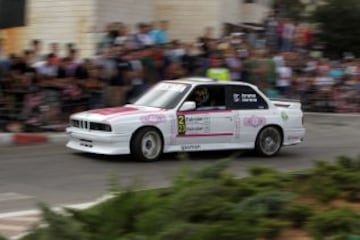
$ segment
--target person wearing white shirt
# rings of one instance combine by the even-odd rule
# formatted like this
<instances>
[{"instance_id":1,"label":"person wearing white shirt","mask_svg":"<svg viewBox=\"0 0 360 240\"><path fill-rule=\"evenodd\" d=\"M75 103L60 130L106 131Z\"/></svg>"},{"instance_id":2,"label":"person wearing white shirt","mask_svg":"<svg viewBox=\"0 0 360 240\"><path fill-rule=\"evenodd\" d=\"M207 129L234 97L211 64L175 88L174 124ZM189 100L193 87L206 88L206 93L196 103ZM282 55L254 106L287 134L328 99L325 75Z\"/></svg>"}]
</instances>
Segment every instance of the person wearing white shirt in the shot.
<instances>
[{"instance_id":1,"label":"person wearing white shirt","mask_svg":"<svg viewBox=\"0 0 360 240\"><path fill-rule=\"evenodd\" d=\"M290 68L286 63L281 66L277 68L277 70L278 78L276 82L276 86L282 96L288 96L289 94L289 90L291 86L291 84L293 73L291 68Z\"/></svg>"}]
</instances>

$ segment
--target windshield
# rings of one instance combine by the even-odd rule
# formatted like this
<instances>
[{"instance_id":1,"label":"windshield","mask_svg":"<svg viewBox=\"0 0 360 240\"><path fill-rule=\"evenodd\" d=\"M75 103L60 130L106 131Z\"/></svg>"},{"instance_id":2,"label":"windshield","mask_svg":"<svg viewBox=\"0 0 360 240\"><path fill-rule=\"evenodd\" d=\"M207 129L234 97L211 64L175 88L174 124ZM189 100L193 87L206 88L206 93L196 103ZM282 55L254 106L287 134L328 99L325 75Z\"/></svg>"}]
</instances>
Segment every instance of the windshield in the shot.
<instances>
[{"instance_id":1,"label":"windshield","mask_svg":"<svg viewBox=\"0 0 360 240\"><path fill-rule=\"evenodd\" d=\"M152 107L170 109L175 107L188 91L191 85L188 84L178 83L163 82L156 85L139 98L133 105Z\"/></svg>"}]
</instances>

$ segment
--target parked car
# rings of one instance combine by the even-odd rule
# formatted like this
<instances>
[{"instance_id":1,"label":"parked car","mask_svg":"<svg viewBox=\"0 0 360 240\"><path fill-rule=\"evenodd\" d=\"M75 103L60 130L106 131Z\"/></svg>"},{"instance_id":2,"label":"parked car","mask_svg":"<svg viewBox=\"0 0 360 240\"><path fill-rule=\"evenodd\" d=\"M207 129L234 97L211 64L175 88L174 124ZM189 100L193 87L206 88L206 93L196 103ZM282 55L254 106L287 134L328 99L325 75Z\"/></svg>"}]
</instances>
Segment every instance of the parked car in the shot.
<instances>
[{"instance_id":1,"label":"parked car","mask_svg":"<svg viewBox=\"0 0 360 240\"><path fill-rule=\"evenodd\" d=\"M247 83L239 82L224 82L203 78L187 78L178 80L163 81L154 86L133 103L119 107L91 110L74 114L70 118L70 127L66 129L70 139L66 147L81 151L99 154L111 155L132 154L137 160L146 161L158 160L162 153L175 152L244 149L255 149L260 155L268 157L276 155L283 146L298 144L303 141L305 133L301 103L297 101L270 100L255 86Z\"/></svg>"}]
</instances>

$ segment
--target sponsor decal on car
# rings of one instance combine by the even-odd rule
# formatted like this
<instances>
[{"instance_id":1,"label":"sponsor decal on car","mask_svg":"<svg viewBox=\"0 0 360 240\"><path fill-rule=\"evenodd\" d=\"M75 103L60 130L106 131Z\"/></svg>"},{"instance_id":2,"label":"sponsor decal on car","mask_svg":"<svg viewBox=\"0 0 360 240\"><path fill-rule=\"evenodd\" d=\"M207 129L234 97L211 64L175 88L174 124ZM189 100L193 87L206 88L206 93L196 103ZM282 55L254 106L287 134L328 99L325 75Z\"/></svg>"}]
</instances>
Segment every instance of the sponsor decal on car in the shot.
<instances>
[{"instance_id":1,"label":"sponsor decal on car","mask_svg":"<svg viewBox=\"0 0 360 240\"><path fill-rule=\"evenodd\" d=\"M188 134L192 135L193 134L203 134L210 133L210 116L185 115L179 115L177 116L178 122L178 135L183 135Z\"/></svg>"},{"instance_id":2,"label":"sponsor decal on car","mask_svg":"<svg viewBox=\"0 0 360 240\"><path fill-rule=\"evenodd\" d=\"M248 117L244 119L244 125L248 127L250 127L257 128L266 124L266 118L264 117L253 115L250 117Z\"/></svg>"},{"instance_id":3,"label":"sponsor decal on car","mask_svg":"<svg viewBox=\"0 0 360 240\"><path fill-rule=\"evenodd\" d=\"M168 83L163 83L159 84L154 88L158 90L169 91L173 91L181 93L182 92L186 89L186 85L182 84Z\"/></svg>"},{"instance_id":4,"label":"sponsor decal on car","mask_svg":"<svg viewBox=\"0 0 360 240\"><path fill-rule=\"evenodd\" d=\"M157 125L157 124L166 122L166 116L162 114L149 114L151 115L147 115L140 117L141 122L144 124L146 124Z\"/></svg>"},{"instance_id":5,"label":"sponsor decal on car","mask_svg":"<svg viewBox=\"0 0 360 240\"><path fill-rule=\"evenodd\" d=\"M285 112L281 112L281 118L285 121L289 120L287 119L289 118L287 113Z\"/></svg>"},{"instance_id":6,"label":"sponsor decal on car","mask_svg":"<svg viewBox=\"0 0 360 240\"><path fill-rule=\"evenodd\" d=\"M183 151L190 151L199 150L201 149L201 145L197 144L193 145L182 145L181 148Z\"/></svg>"}]
</instances>

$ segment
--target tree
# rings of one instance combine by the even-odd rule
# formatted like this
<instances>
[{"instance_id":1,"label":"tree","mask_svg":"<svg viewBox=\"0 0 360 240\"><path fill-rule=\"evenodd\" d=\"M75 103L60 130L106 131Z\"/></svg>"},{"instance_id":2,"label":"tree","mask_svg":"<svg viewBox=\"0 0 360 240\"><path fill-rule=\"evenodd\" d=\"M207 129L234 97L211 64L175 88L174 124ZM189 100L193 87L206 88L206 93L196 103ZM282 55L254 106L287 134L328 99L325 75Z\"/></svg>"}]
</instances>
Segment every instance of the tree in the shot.
<instances>
[{"instance_id":1,"label":"tree","mask_svg":"<svg viewBox=\"0 0 360 240\"><path fill-rule=\"evenodd\" d=\"M289 18L296 20L300 20L304 17L304 13L306 5L300 0L274 0L274 9L278 16L282 17Z\"/></svg>"},{"instance_id":2,"label":"tree","mask_svg":"<svg viewBox=\"0 0 360 240\"><path fill-rule=\"evenodd\" d=\"M358 56L360 53L360 29L358 25L360 21L360 0L326 0L324 4L320 6L314 11L313 18L315 22L319 24L319 39L326 44L325 45L326 52L333 56L340 57L346 52L350 52Z\"/></svg>"}]
</instances>

